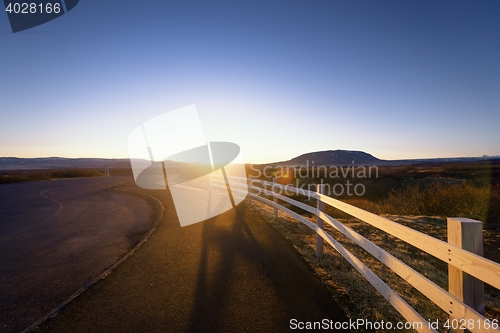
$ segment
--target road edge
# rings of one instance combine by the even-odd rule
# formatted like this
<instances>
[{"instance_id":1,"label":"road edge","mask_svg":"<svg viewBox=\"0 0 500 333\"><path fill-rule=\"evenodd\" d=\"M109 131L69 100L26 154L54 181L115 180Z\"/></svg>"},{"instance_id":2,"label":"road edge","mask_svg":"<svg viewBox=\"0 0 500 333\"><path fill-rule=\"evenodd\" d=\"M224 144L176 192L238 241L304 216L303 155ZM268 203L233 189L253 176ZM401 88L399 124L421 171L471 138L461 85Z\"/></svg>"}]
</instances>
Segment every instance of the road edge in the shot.
<instances>
[{"instance_id":1,"label":"road edge","mask_svg":"<svg viewBox=\"0 0 500 333\"><path fill-rule=\"evenodd\" d=\"M120 193L132 195L136 196L145 200L153 205L153 208L156 212L156 217L150 229L142 240L121 258L102 273L56 306L46 314L21 332L22 333L30 333L47 320L57 315L60 310L62 309L72 301L110 274L111 274L114 269L124 262L130 257L146 242L156 229L163 218L165 210L164 206L160 200L150 195L124 190L117 189L110 186L108 190Z\"/></svg>"}]
</instances>

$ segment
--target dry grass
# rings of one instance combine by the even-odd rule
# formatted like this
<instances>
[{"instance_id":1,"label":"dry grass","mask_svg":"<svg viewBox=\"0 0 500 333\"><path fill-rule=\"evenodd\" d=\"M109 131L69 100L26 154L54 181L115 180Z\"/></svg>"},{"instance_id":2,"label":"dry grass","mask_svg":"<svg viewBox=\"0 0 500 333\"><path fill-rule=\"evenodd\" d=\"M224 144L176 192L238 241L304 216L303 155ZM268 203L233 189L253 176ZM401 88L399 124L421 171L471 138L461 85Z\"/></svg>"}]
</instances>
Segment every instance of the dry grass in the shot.
<instances>
[{"instance_id":1,"label":"dry grass","mask_svg":"<svg viewBox=\"0 0 500 333\"><path fill-rule=\"evenodd\" d=\"M251 207L255 210L287 238L310 265L326 286L334 299L343 309L349 318L356 319L362 318L372 321L388 321L394 323L405 320L344 258L328 245L325 245L325 254L323 259L319 260L315 258L315 233L306 226L280 211L278 221L273 221L272 208L253 200ZM342 222L407 264L441 287L447 290L447 264L416 248L361 221L351 218L337 218ZM326 226L326 231L342 244L374 272L424 317L433 321L440 319L440 331L446 332L442 325L448 318L447 314L410 285L369 254L333 228ZM389 219L442 240L446 240L446 218L416 216L412 217L391 215L385 215ZM486 285L486 317L491 319L500 318L500 291ZM485 231L485 256L499 263L500 257L500 234L493 231Z\"/></svg>"},{"instance_id":2,"label":"dry grass","mask_svg":"<svg viewBox=\"0 0 500 333\"><path fill-rule=\"evenodd\" d=\"M4 171L0 172L0 184L32 181L43 180L47 180L65 178L90 177L96 177L103 176L103 172L93 169L62 169L58 170L24 170Z\"/></svg>"}]
</instances>

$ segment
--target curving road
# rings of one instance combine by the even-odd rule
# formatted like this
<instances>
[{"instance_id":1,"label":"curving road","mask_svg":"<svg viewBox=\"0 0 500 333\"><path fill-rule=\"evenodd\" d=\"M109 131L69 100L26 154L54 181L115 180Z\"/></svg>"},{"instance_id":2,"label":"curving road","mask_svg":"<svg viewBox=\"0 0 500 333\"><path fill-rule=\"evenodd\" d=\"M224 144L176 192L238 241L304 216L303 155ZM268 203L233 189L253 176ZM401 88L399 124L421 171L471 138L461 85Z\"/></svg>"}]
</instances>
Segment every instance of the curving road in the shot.
<instances>
[{"instance_id":1,"label":"curving road","mask_svg":"<svg viewBox=\"0 0 500 333\"><path fill-rule=\"evenodd\" d=\"M58 315L39 326L35 332L218 332L291 332L290 320L309 321L331 320L336 321L347 321L345 315L333 301L327 291L308 265L287 240L244 203L233 209L206 221L181 228L179 224L170 194L166 191L141 190L158 198L165 206L165 215L156 230L134 255L117 267L113 272L62 309ZM137 191L136 185L122 188Z\"/></svg>"},{"instance_id":2,"label":"curving road","mask_svg":"<svg viewBox=\"0 0 500 333\"><path fill-rule=\"evenodd\" d=\"M133 182L130 175L104 178L85 178L0 185L0 332L19 332L26 328L76 291L98 276L138 243L151 226L154 214L153 209L146 201L136 196L108 191L109 186Z\"/></svg>"}]
</instances>

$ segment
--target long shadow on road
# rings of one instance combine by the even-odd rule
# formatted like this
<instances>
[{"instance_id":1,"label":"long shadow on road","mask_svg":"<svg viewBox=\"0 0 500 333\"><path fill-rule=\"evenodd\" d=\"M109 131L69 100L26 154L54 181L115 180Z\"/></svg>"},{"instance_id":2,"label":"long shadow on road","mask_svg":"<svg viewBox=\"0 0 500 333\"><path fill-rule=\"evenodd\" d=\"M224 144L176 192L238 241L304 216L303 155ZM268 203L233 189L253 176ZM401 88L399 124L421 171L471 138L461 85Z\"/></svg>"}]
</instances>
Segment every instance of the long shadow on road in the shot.
<instances>
[{"instance_id":1,"label":"long shadow on road","mask_svg":"<svg viewBox=\"0 0 500 333\"><path fill-rule=\"evenodd\" d=\"M36 329L41 332L101 332L105 331L138 332L290 332L290 321L320 321L324 319L336 321L346 321L345 316L332 300L327 291L306 263L287 240L257 214L242 203L235 209L203 222L180 228L170 195L165 191L142 191L160 198L166 209L164 218L152 236L135 254L122 264L109 276L72 302L55 317Z\"/></svg>"}]
</instances>

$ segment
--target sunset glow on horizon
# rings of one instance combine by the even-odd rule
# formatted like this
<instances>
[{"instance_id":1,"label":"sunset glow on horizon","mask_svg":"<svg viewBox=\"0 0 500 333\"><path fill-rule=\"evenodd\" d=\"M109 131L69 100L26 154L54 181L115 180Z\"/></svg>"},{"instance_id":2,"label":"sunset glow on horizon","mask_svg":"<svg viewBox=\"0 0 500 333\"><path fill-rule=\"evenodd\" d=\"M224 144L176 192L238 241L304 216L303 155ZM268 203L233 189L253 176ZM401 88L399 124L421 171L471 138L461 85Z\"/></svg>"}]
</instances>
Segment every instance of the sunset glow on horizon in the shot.
<instances>
[{"instance_id":1,"label":"sunset glow on horizon","mask_svg":"<svg viewBox=\"0 0 500 333\"><path fill-rule=\"evenodd\" d=\"M471 2L331 1L223 2L173 2L150 4L122 3L118 12L112 3L84 2L63 17L27 31L11 34L6 15L0 15L3 67L0 83L0 157L49 157L128 158L127 137L132 130L148 119L191 104L196 104L207 141L233 142L240 146L245 163L263 163L283 161L309 152L340 149L364 151L380 159L402 159L464 157L500 155L500 93L499 3L493 1Z\"/></svg>"}]
</instances>

